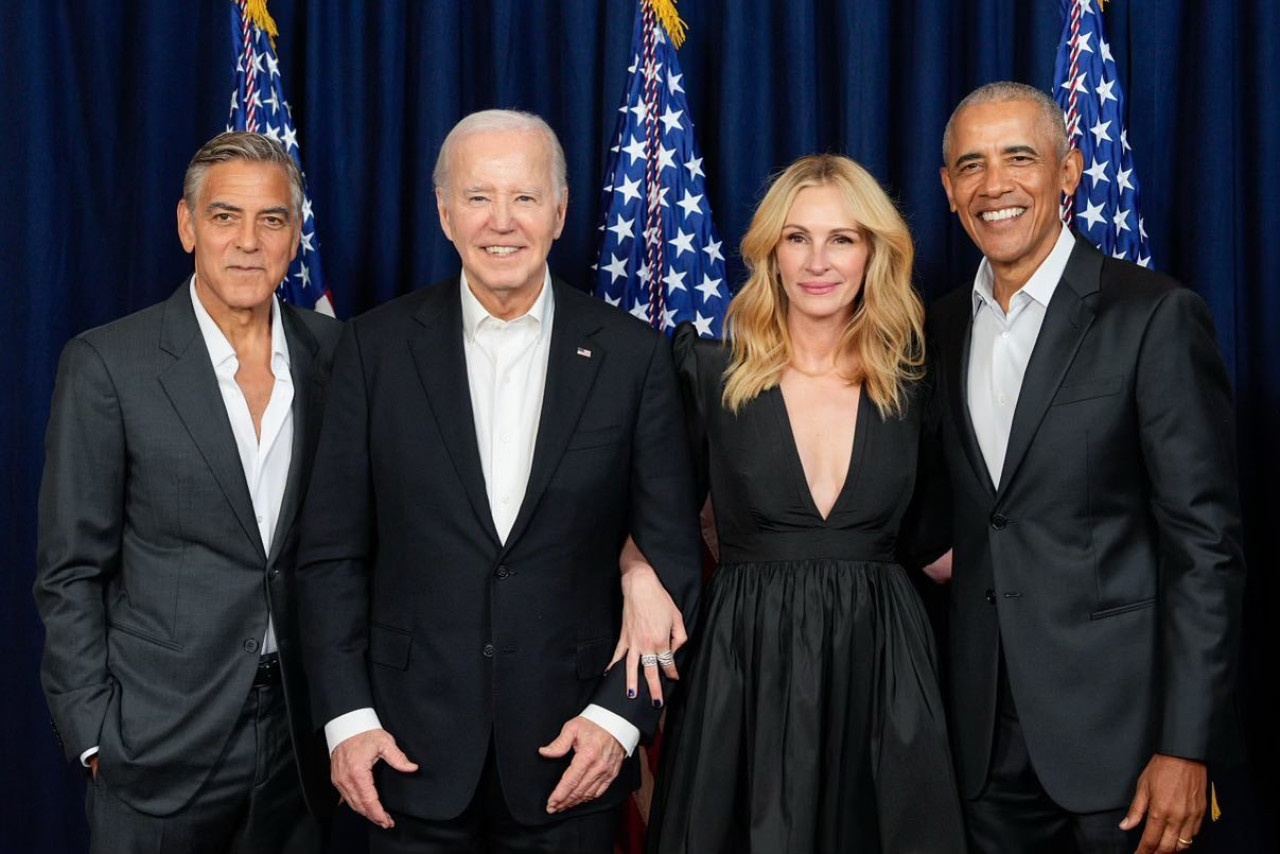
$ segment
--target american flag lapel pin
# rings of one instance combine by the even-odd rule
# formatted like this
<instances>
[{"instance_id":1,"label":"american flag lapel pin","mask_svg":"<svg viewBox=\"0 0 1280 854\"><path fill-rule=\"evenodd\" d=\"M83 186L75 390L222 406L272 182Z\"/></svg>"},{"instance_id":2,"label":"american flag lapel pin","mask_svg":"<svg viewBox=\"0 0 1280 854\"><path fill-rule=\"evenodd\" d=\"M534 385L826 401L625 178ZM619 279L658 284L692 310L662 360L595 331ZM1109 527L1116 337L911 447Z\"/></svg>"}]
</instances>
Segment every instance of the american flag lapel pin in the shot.
<instances>
[{"instance_id":1,"label":"american flag lapel pin","mask_svg":"<svg viewBox=\"0 0 1280 854\"><path fill-rule=\"evenodd\" d=\"M587 358L591 358L592 353L590 349L578 347L576 351L577 355Z\"/></svg>"}]
</instances>

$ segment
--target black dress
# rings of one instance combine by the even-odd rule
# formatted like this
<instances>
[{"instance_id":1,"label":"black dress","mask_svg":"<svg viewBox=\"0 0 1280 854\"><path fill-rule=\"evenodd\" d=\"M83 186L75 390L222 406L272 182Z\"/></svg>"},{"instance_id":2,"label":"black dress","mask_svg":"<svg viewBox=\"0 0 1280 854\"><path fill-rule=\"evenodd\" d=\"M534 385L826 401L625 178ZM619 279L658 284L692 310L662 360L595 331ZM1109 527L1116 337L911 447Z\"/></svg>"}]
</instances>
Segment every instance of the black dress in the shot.
<instances>
[{"instance_id":1,"label":"black dress","mask_svg":"<svg viewBox=\"0 0 1280 854\"><path fill-rule=\"evenodd\" d=\"M720 404L728 350L685 324L677 332L674 343L702 485L711 487L722 561L703 596L703 611L683 685L687 694L669 724L651 816L648 850L660 854L802 854L806 852L963 852L964 836L938 684L932 634L917 593L895 558L898 531L913 491L920 417L914 402L904 418L882 419L866 394L861 395L850 470L828 518L822 519L811 497L779 388L766 391L733 416Z\"/></svg>"}]
</instances>

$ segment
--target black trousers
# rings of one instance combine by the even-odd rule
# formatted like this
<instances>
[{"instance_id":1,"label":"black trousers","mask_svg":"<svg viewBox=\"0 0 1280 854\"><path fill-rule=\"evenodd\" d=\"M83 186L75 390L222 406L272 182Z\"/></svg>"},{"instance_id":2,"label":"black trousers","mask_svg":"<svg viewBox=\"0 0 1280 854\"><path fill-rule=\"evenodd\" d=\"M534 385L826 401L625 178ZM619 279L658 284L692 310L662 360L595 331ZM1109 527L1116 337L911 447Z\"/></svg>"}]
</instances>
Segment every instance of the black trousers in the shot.
<instances>
[{"instance_id":1,"label":"black trousers","mask_svg":"<svg viewBox=\"0 0 1280 854\"><path fill-rule=\"evenodd\" d=\"M964 802L970 851L983 854L1016 854L1021 851L1042 854L1131 854L1138 847L1143 825L1127 833L1117 827L1127 812L1128 805L1115 810L1087 814L1071 813L1058 806L1043 789L1032 765L1001 657L998 708L991 763L986 785L979 797Z\"/></svg>"},{"instance_id":2,"label":"black trousers","mask_svg":"<svg viewBox=\"0 0 1280 854\"><path fill-rule=\"evenodd\" d=\"M221 758L191 803L173 815L153 816L137 811L119 798L101 776L89 784L86 805L94 854L316 854L322 845L319 828L306 809L291 743L282 684L277 683L252 688Z\"/></svg>"},{"instance_id":3,"label":"black trousers","mask_svg":"<svg viewBox=\"0 0 1280 854\"><path fill-rule=\"evenodd\" d=\"M482 777L472 801L459 817L449 820L427 820L391 811L396 826L386 831L371 825L370 836L370 854L534 854L612 854L621 808L570 817L541 826L529 826L519 823L509 812L499 781L493 747L491 742Z\"/></svg>"}]
</instances>

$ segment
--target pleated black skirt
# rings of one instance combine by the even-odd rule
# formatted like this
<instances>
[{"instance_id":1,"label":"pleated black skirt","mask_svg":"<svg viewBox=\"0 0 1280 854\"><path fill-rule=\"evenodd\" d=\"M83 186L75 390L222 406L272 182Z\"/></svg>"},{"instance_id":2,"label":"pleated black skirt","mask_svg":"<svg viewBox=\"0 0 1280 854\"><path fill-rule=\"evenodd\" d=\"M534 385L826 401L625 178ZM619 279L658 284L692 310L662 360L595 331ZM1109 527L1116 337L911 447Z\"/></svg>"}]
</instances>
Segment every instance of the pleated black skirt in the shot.
<instances>
[{"instance_id":1,"label":"pleated black skirt","mask_svg":"<svg viewBox=\"0 0 1280 854\"><path fill-rule=\"evenodd\" d=\"M964 851L963 829L937 678L932 635L921 604L902 568L890 563L832 560L724 564L711 581L689 671L681 681L687 694L671 713L650 820L650 854L802 854L806 852L917 852L935 854Z\"/></svg>"}]
</instances>

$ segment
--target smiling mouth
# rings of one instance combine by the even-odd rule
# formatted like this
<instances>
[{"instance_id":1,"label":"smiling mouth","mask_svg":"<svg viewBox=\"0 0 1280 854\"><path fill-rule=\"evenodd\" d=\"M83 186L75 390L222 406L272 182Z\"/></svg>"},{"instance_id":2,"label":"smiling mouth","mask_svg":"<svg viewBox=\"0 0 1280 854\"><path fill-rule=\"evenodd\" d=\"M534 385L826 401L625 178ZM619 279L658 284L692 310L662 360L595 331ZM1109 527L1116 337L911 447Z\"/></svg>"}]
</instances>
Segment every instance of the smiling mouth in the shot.
<instances>
[{"instance_id":1,"label":"smiling mouth","mask_svg":"<svg viewBox=\"0 0 1280 854\"><path fill-rule=\"evenodd\" d=\"M498 257L503 257L511 255L518 251L521 247L516 246L498 245L482 247L487 255Z\"/></svg>"},{"instance_id":2,"label":"smiling mouth","mask_svg":"<svg viewBox=\"0 0 1280 854\"><path fill-rule=\"evenodd\" d=\"M986 222L997 222L1015 218L1023 214L1028 209L1024 207L1010 207L997 210L985 211L980 214L981 219Z\"/></svg>"}]
</instances>

